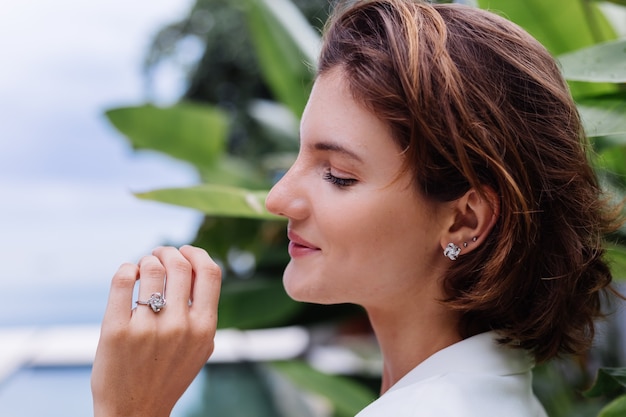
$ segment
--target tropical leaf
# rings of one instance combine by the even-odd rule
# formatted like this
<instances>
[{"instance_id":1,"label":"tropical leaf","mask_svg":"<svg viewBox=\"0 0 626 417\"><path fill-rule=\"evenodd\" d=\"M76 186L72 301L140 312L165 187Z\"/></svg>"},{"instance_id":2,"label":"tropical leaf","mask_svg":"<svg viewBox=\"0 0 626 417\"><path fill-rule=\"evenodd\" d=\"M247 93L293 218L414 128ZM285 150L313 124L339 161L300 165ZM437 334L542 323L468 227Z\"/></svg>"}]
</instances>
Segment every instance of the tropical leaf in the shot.
<instances>
[{"instance_id":1,"label":"tropical leaf","mask_svg":"<svg viewBox=\"0 0 626 417\"><path fill-rule=\"evenodd\" d=\"M626 0L602 0L607 2L616 4L626 6Z\"/></svg>"},{"instance_id":2,"label":"tropical leaf","mask_svg":"<svg viewBox=\"0 0 626 417\"><path fill-rule=\"evenodd\" d=\"M183 103L164 108L156 107L150 104L134 107L117 108L109 110L105 113L109 120L130 142L135 149L148 149L164 153L170 156L190 163L201 169L213 164L224 152L227 130L227 119L223 112L211 106L188 103Z\"/></svg>"},{"instance_id":3,"label":"tropical leaf","mask_svg":"<svg viewBox=\"0 0 626 417\"><path fill-rule=\"evenodd\" d=\"M253 189L269 189L271 184L264 174L252 164L247 161L237 157L226 154L223 154L215 163L200 170L201 175L203 182L215 184Z\"/></svg>"},{"instance_id":4,"label":"tropical leaf","mask_svg":"<svg viewBox=\"0 0 626 417\"><path fill-rule=\"evenodd\" d=\"M618 245L608 245L606 249L606 257L611 267L611 271L614 278L618 280L626 280L626 247ZM626 382L626 370L622 369L625 378L623 382Z\"/></svg>"},{"instance_id":5,"label":"tropical leaf","mask_svg":"<svg viewBox=\"0 0 626 417\"><path fill-rule=\"evenodd\" d=\"M597 166L609 172L613 176L620 177L622 181L618 181L626 186L626 144L619 146L609 146L600 152L596 160ZM621 139L626 141L626 137L622 136ZM617 140L617 137L613 138Z\"/></svg>"},{"instance_id":6,"label":"tropical leaf","mask_svg":"<svg viewBox=\"0 0 626 417\"><path fill-rule=\"evenodd\" d=\"M248 107L249 114L260 126L260 128L267 132L267 136L276 147L275 152L286 151L297 151L299 143L299 121L292 112L280 103L266 100L252 100Z\"/></svg>"},{"instance_id":7,"label":"tropical leaf","mask_svg":"<svg viewBox=\"0 0 626 417\"><path fill-rule=\"evenodd\" d=\"M596 379L592 387L583 394L587 397L612 396L626 389L626 368L610 368L600 368L597 373Z\"/></svg>"},{"instance_id":8,"label":"tropical leaf","mask_svg":"<svg viewBox=\"0 0 626 417\"><path fill-rule=\"evenodd\" d=\"M305 308L304 304L292 300L285 292L280 279L263 279L259 278L248 280L225 280L222 288L218 310L219 319L218 324L220 328L234 328L243 329L266 328L284 325L286 321Z\"/></svg>"},{"instance_id":9,"label":"tropical leaf","mask_svg":"<svg viewBox=\"0 0 626 417\"><path fill-rule=\"evenodd\" d=\"M286 105L296 117L300 117L305 106L316 66L316 56L320 38L292 3L285 0L245 0L247 7L246 14L253 41L256 48L258 60L264 77L278 100Z\"/></svg>"},{"instance_id":10,"label":"tropical leaf","mask_svg":"<svg viewBox=\"0 0 626 417\"><path fill-rule=\"evenodd\" d=\"M591 82L602 82L621 83L626 82L626 40L615 41L604 43L565 54L557 57L561 64L564 77L569 80Z\"/></svg>"},{"instance_id":11,"label":"tropical leaf","mask_svg":"<svg viewBox=\"0 0 626 417\"><path fill-rule=\"evenodd\" d=\"M594 165L599 177L602 181L602 186L607 191L607 195L611 196L617 205L626 200L626 145L621 146L608 146L596 155L594 159ZM626 237L626 227L623 230Z\"/></svg>"},{"instance_id":12,"label":"tropical leaf","mask_svg":"<svg viewBox=\"0 0 626 417\"><path fill-rule=\"evenodd\" d=\"M537 39L541 43L554 55L559 55L601 42L616 39L616 33L600 9L594 3L587 1L557 0L529 0L521 1L499 0L478 0L480 7L499 13L521 26Z\"/></svg>"},{"instance_id":13,"label":"tropical leaf","mask_svg":"<svg viewBox=\"0 0 626 417\"><path fill-rule=\"evenodd\" d=\"M626 134L626 100L622 97L616 96L613 98L609 97L605 97L577 100L577 106L586 132L589 137L597 137Z\"/></svg>"},{"instance_id":14,"label":"tropical leaf","mask_svg":"<svg viewBox=\"0 0 626 417\"><path fill-rule=\"evenodd\" d=\"M281 373L297 386L301 389L320 395L327 399L333 405L335 417L351 417L355 415L364 408L376 398L374 394L363 386L349 379L334 375L329 375L316 370L304 362L298 361L287 361L283 362L273 362L272 367Z\"/></svg>"},{"instance_id":15,"label":"tropical leaf","mask_svg":"<svg viewBox=\"0 0 626 417\"><path fill-rule=\"evenodd\" d=\"M568 0L528 0L522 1L500 0L478 0L480 7L500 14L521 26L533 36L555 56L560 55L599 43L616 39L616 33L604 14L595 3L585 0L578 1ZM575 82L569 82L572 93L575 97L614 92L616 88L613 84L600 83L591 84Z\"/></svg>"},{"instance_id":16,"label":"tropical leaf","mask_svg":"<svg viewBox=\"0 0 626 417\"><path fill-rule=\"evenodd\" d=\"M598 415L598 417L624 417L626 414L626 395L624 395L619 397L607 405L602 409Z\"/></svg>"},{"instance_id":17,"label":"tropical leaf","mask_svg":"<svg viewBox=\"0 0 626 417\"><path fill-rule=\"evenodd\" d=\"M267 191L256 191L240 188L211 184L205 184L186 188L176 188L162 189L139 193L135 193L137 197L190 208L200 211L208 215L218 216L264 219L279 219L279 217L268 212L265 208L264 203Z\"/></svg>"},{"instance_id":18,"label":"tropical leaf","mask_svg":"<svg viewBox=\"0 0 626 417\"><path fill-rule=\"evenodd\" d=\"M185 411L176 413L177 416L192 417L240 417L244 416L265 417L284 417L277 408L267 384L263 366L255 362L247 361L211 363L206 366L200 375L202 382L196 386L199 392L195 394L199 401L192 407L184 407Z\"/></svg>"}]
</instances>

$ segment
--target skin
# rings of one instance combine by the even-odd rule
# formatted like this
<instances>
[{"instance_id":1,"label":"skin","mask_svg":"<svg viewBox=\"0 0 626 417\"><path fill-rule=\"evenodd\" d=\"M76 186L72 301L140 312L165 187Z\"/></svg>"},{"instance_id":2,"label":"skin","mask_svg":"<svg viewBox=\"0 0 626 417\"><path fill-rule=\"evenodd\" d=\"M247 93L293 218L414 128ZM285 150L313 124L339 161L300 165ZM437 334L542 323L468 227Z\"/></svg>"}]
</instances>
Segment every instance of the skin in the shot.
<instances>
[{"instance_id":1,"label":"skin","mask_svg":"<svg viewBox=\"0 0 626 417\"><path fill-rule=\"evenodd\" d=\"M148 416L158 417L168 416L176 402L206 362L213 350L213 344L217 323L217 307L221 282L221 271L204 250L186 245L179 250L169 247L156 248L152 255L144 257L138 264L123 264L113 278L107 307L103 321L100 339L92 372L92 388L95 417ZM131 310L135 281L139 279L139 300L147 300L153 292L163 292L163 280L167 275L166 306L157 315L147 306L139 306ZM194 302L189 306L190 299Z\"/></svg>"},{"instance_id":2,"label":"skin","mask_svg":"<svg viewBox=\"0 0 626 417\"><path fill-rule=\"evenodd\" d=\"M458 200L442 203L432 201L417 193L409 171L403 170L403 157L385 124L353 99L346 86L343 72L338 67L318 77L302 118L300 152L294 165L272 189L265 203L269 211L287 218L291 260L284 273L284 286L289 295L297 300L322 304L355 303L366 309L380 345L384 361L382 393L426 358L461 339L457 329L458 317L438 301L444 298L441 280L451 261L441 254L448 242L467 243L460 256L469 253L482 243L497 219L497 197L488 189L481 194L472 189ZM202 249L185 246L181 248L159 248L136 264L124 264L114 276L92 375L95 417L130 416L168 416L176 402L212 353L217 321L217 308L221 278L220 269ZM167 279L167 306L157 315L144 305L131 310L134 284L139 280L139 299L147 300L153 292L162 292L165 275Z\"/></svg>"},{"instance_id":3,"label":"skin","mask_svg":"<svg viewBox=\"0 0 626 417\"><path fill-rule=\"evenodd\" d=\"M335 68L317 79L302 118L300 151L296 162L269 194L266 204L270 211L288 218L292 258L284 273L284 286L289 295L296 300L315 303L354 303L363 306L367 311L381 347L385 365L382 392L427 356L461 339L456 330L457 317L436 301L443 298L440 281L450 261L442 255L441 241L449 242L448 229L454 222L454 205L450 203L435 203L418 194L408 171L403 171L403 154L392 138L388 126L353 99L344 82L344 74ZM329 174L342 180L329 179ZM311 250L302 250L303 244Z\"/></svg>"}]
</instances>

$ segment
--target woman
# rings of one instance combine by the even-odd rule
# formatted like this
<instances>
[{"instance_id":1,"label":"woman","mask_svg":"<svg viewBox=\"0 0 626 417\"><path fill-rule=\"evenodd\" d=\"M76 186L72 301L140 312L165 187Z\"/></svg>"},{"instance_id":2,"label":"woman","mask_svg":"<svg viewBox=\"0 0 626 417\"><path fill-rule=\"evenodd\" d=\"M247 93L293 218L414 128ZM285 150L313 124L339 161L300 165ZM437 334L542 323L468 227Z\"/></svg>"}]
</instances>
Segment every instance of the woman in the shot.
<instances>
[{"instance_id":1,"label":"woman","mask_svg":"<svg viewBox=\"0 0 626 417\"><path fill-rule=\"evenodd\" d=\"M559 355L585 352L593 337L593 319L600 315L601 296L609 289L611 275L602 257L601 236L613 228L614 213L607 207L586 156L587 145L575 107L553 59L533 38L510 22L482 10L456 5L432 5L410 0L360 1L335 12L326 31L316 81L302 119L300 152L293 166L270 192L266 204L269 211L287 218L291 260L284 273L285 290L296 300L326 304L357 303L367 311L384 357L381 397L360 413L359 417L388 416L545 416L531 389L531 366ZM96 416L166 416L212 352L221 271L203 250L187 246L180 249L160 248L136 265L124 264L114 277L92 379ZM132 288L139 278L139 307L131 312ZM158 294L167 275L167 305L163 307Z\"/></svg>"}]
</instances>

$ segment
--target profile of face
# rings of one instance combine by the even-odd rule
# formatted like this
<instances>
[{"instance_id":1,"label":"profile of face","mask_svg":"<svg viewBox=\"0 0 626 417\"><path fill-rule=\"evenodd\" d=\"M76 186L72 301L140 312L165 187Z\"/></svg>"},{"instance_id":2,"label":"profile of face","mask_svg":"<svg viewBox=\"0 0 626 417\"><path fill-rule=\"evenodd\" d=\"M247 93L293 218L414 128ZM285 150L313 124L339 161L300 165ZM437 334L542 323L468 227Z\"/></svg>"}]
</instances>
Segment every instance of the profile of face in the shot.
<instances>
[{"instance_id":1,"label":"profile of face","mask_svg":"<svg viewBox=\"0 0 626 417\"><path fill-rule=\"evenodd\" d=\"M450 206L425 199L417 191L409 171L404 169L402 151L392 138L389 127L353 98L347 87L342 69L336 68L322 74L316 81L302 118L300 151L294 165L271 190L266 202L268 211L288 218L289 251L291 259L284 273L284 283L287 293L296 300L323 304L354 303L370 308L380 308L407 300L413 303L421 295L437 293L446 262L441 250Z\"/></svg>"}]
</instances>

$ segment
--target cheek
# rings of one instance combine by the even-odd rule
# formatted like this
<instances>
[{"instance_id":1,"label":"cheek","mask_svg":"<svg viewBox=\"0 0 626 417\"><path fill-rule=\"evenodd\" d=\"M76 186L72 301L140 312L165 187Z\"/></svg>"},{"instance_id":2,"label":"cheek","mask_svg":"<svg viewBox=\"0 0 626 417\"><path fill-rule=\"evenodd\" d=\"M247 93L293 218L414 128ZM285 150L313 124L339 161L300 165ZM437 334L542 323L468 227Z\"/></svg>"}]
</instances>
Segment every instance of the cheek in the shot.
<instances>
[{"instance_id":1,"label":"cheek","mask_svg":"<svg viewBox=\"0 0 626 417\"><path fill-rule=\"evenodd\" d=\"M408 205L406 199L394 198L390 196L381 195L379 201L384 201L385 204L362 205L349 216L350 220L342 224L335 224L333 229L335 240L342 242L340 256L349 264L354 267L358 265L359 272L367 275L369 270L377 274L386 273L397 273L402 270L420 272L424 265L431 265L436 259L439 243L436 219L428 217L425 212L414 204Z\"/></svg>"},{"instance_id":2,"label":"cheek","mask_svg":"<svg viewBox=\"0 0 626 417\"><path fill-rule=\"evenodd\" d=\"M383 267L389 258L399 255L398 249L406 246L405 241L410 236L415 234L414 225L408 224L398 211L386 205L374 204L355 204L350 211L343 211L350 214L327 224L327 237L334 256L338 262L342 262L348 270L353 267L360 274L366 274L369 268L375 269L377 274L380 273L379 267Z\"/></svg>"}]
</instances>

